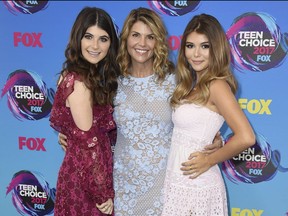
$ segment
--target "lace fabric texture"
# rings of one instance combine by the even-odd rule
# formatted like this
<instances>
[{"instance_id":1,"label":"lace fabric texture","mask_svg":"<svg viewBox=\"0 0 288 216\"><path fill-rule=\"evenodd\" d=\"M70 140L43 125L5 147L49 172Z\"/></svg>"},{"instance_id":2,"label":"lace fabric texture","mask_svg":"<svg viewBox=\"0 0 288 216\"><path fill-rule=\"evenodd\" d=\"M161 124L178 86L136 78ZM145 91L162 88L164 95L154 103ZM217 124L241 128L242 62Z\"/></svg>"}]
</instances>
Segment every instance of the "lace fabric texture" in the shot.
<instances>
[{"instance_id":1,"label":"lace fabric texture","mask_svg":"<svg viewBox=\"0 0 288 216\"><path fill-rule=\"evenodd\" d=\"M145 215L157 216L161 215L163 204L163 191L165 172L168 154L171 142L172 127L171 110L169 103L169 99L175 87L175 79L173 75L167 76L164 82L160 83L156 83L156 77L153 75L143 78L127 77L119 79L119 83L117 95L115 99L115 109L114 116L117 126L117 140L114 155L114 169L113 173L114 177L115 199L115 215L120 216L147 216Z\"/></svg>"},{"instance_id":2,"label":"lace fabric texture","mask_svg":"<svg viewBox=\"0 0 288 216\"><path fill-rule=\"evenodd\" d=\"M95 216L104 215L96 207L96 203L103 203L109 198L113 199L114 195L112 173L113 167L113 163L109 132L116 127L112 114L113 110L111 106L103 106L95 105L93 108L93 123L89 131L82 131L74 123L69 107L66 107L65 101L69 95L73 92L75 80L81 80L76 73L68 73L58 87L55 96L53 106L50 117L50 123L51 127L67 136L68 145L63 162L59 171L56 190L56 199L54 211L54 216Z\"/></svg>"},{"instance_id":3,"label":"lace fabric texture","mask_svg":"<svg viewBox=\"0 0 288 216\"><path fill-rule=\"evenodd\" d=\"M220 129L225 119L220 115L204 107L193 104L183 104L177 108L172 114L172 118L174 125L172 140L167 166L164 190L164 206L162 216L224 216L228 215L226 192L224 181L219 168L217 165L212 167L207 171L195 179L189 179L189 176L182 175L181 167L181 163L188 160L190 153L203 150L206 145L212 142L215 135Z\"/></svg>"}]
</instances>

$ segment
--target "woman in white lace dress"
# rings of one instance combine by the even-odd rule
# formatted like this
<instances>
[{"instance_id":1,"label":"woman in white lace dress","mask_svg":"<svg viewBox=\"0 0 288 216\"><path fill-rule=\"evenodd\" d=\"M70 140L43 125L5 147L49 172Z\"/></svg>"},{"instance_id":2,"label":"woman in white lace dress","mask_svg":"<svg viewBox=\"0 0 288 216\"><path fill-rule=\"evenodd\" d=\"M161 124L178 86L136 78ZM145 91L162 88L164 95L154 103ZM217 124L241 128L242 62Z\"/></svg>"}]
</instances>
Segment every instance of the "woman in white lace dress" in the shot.
<instances>
[{"instance_id":1,"label":"woman in white lace dress","mask_svg":"<svg viewBox=\"0 0 288 216\"><path fill-rule=\"evenodd\" d=\"M202 14L193 18L188 24L184 32L179 53L176 77L177 83L176 89L171 99L171 103L173 108L172 119L174 126L172 137L172 142L168 160L165 182L164 197L164 207L162 216L228 216L226 192L224 182L217 164L234 156L256 143L254 133L245 115L239 106L234 95L237 87L236 82L230 70L230 53L228 41L226 40L225 33L217 19L210 15ZM208 155L202 152L203 148L207 143L211 142L215 135L220 129L225 120L228 125L234 134L226 144L222 148L215 152ZM188 156L191 160L189 170L184 168L190 176L184 175L180 170L181 164ZM189 157L190 151L194 153Z\"/></svg>"}]
</instances>

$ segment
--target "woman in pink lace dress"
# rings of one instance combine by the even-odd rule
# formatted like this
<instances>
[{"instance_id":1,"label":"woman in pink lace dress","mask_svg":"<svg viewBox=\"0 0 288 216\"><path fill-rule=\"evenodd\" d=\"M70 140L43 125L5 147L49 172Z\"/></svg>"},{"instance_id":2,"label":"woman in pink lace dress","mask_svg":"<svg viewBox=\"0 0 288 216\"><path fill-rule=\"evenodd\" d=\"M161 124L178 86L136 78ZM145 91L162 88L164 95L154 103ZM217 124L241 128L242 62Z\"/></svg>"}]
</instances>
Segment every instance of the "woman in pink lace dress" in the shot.
<instances>
[{"instance_id":1,"label":"woman in pink lace dress","mask_svg":"<svg viewBox=\"0 0 288 216\"><path fill-rule=\"evenodd\" d=\"M245 115L239 106L234 95L236 91L236 82L230 70L230 53L229 46L225 33L217 19L210 15L202 14L193 18L188 24L184 32L179 53L176 77L177 85L172 97L171 102L173 108L172 119L174 126L170 151L167 166L164 190L164 206L162 216L228 216L227 201L224 182L217 164L234 156L240 153L255 143L255 138L254 133ZM234 134L230 139L227 144L217 151L206 155L203 151L205 144L211 142L215 135L220 129L225 120ZM181 164L188 156L190 160L188 168L181 168ZM185 171L185 176L180 170L180 168ZM194 153L189 156L190 151Z\"/></svg>"},{"instance_id":2,"label":"woman in pink lace dress","mask_svg":"<svg viewBox=\"0 0 288 216\"><path fill-rule=\"evenodd\" d=\"M115 123L112 116L113 109L111 105L117 89L117 77L119 73L119 68L115 61L118 48L118 40L111 17L102 9L85 7L78 15L71 31L70 39L65 52L66 59L59 78L57 91L55 95L54 102L50 118L50 124L56 130L67 135L68 147L58 176L56 193L55 212L54 216L92 216L109 215L113 214L113 201L114 195L112 173L113 167L112 154L110 142L109 132L115 129Z\"/></svg>"}]
</instances>

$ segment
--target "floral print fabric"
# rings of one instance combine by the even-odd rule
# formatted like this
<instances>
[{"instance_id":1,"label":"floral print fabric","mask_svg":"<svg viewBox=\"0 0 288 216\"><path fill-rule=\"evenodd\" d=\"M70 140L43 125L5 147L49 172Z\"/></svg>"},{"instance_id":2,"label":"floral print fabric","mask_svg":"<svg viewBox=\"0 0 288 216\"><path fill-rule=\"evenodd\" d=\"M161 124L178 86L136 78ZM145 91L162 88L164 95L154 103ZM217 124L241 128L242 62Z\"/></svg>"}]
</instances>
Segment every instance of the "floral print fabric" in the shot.
<instances>
[{"instance_id":1,"label":"floral print fabric","mask_svg":"<svg viewBox=\"0 0 288 216\"><path fill-rule=\"evenodd\" d=\"M114 155L114 169L113 173L114 177L115 201L115 216L130 216L128 215L138 216L153 215L158 216L161 214L163 203L163 188L167 158L170 146L172 129L171 111L169 99L175 87L175 79L174 75L169 75L162 83L156 81L155 74L144 78L126 77L120 77L117 95L115 99L115 108L114 117L117 127L117 140Z\"/></svg>"},{"instance_id":2,"label":"floral print fabric","mask_svg":"<svg viewBox=\"0 0 288 216\"><path fill-rule=\"evenodd\" d=\"M63 162L59 171L56 190L56 199L54 211L54 216L97 216L104 215L96 208L96 203L100 204L108 200L108 198L114 198L113 182L112 177L113 164L109 133L112 130L116 128L112 114L113 110L110 105L105 106L93 105L93 123L91 128L87 131L80 130L74 123L69 107L66 107L66 99L74 91L74 84L75 80L81 80L79 76L75 73L68 73L59 85L55 95L53 107L51 112L50 121L51 126L56 130L66 135L68 145Z\"/></svg>"}]
</instances>

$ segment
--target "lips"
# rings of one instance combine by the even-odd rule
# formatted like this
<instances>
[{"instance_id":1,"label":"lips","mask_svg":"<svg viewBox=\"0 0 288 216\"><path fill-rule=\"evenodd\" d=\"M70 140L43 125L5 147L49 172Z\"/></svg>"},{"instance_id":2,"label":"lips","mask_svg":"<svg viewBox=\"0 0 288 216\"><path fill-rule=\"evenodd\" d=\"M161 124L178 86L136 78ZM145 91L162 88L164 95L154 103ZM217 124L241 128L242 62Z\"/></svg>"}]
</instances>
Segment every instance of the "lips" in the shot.
<instances>
[{"instance_id":1,"label":"lips","mask_svg":"<svg viewBox=\"0 0 288 216\"><path fill-rule=\"evenodd\" d=\"M135 49L136 52L142 55L148 52L148 50L139 49Z\"/></svg>"},{"instance_id":2,"label":"lips","mask_svg":"<svg viewBox=\"0 0 288 216\"><path fill-rule=\"evenodd\" d=\"M203 61L199 61L191 60L192 64L197 65L199 65L203 63Z\"/></svg>"},{"instance_id":3,"label":"lips","mask_svg":"<svg viewBox=\"0 0 288 216\"><path fill-rule=\"evenodd\" d=\"M87 51L91 56L95 56L95 57L99 55L100 53L101 52L88 51Z\"/></svg>"}]
</instances>

